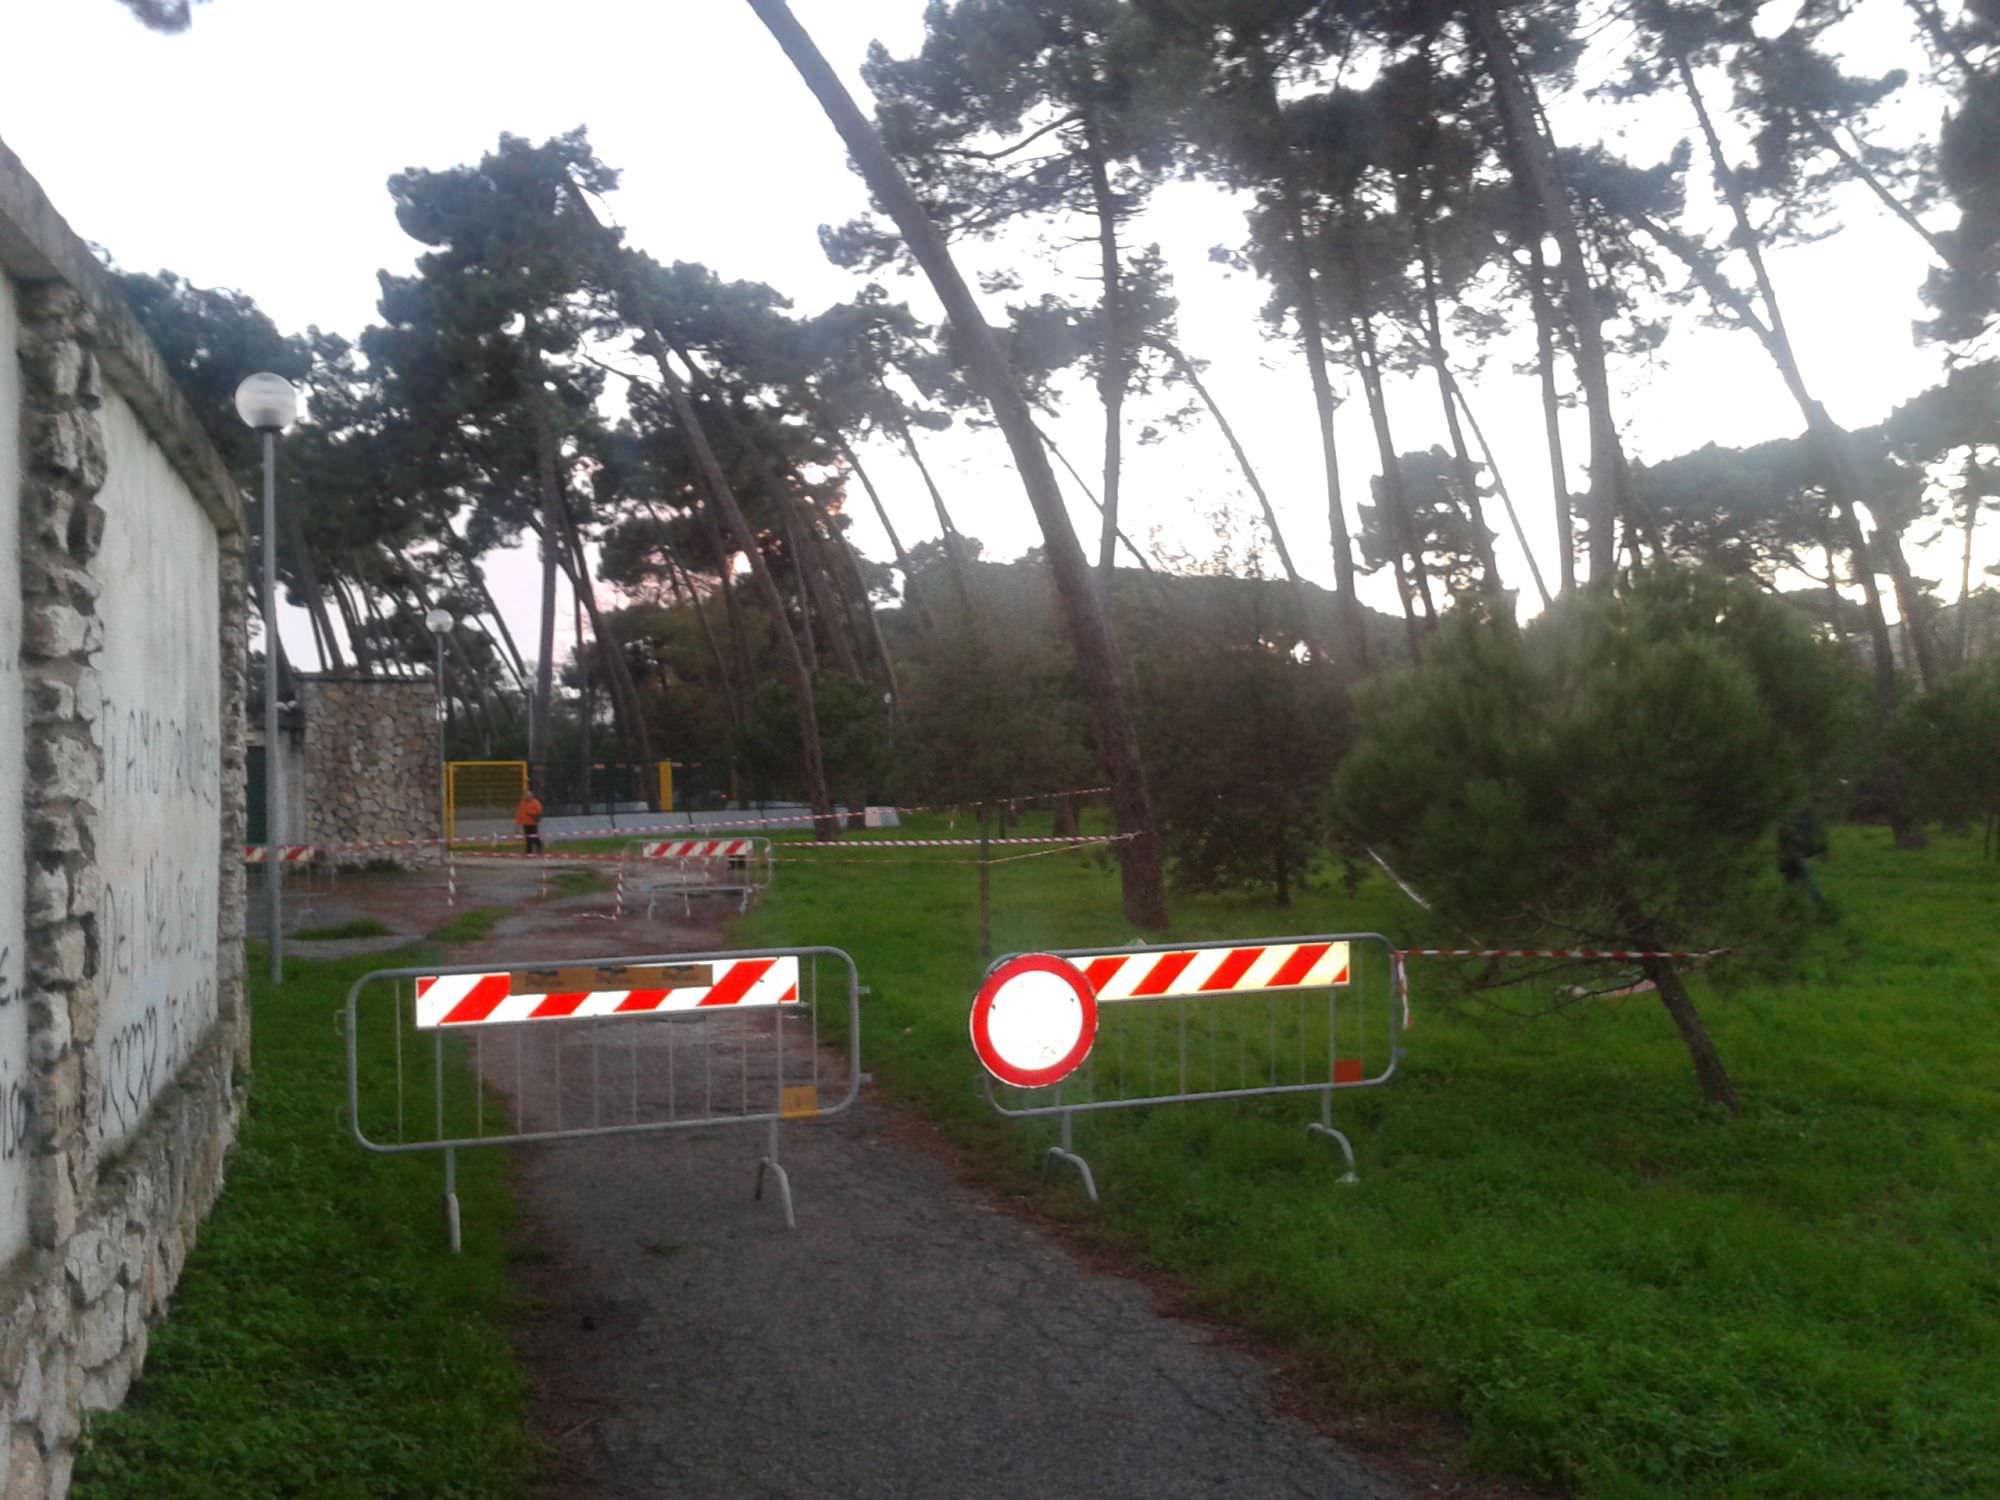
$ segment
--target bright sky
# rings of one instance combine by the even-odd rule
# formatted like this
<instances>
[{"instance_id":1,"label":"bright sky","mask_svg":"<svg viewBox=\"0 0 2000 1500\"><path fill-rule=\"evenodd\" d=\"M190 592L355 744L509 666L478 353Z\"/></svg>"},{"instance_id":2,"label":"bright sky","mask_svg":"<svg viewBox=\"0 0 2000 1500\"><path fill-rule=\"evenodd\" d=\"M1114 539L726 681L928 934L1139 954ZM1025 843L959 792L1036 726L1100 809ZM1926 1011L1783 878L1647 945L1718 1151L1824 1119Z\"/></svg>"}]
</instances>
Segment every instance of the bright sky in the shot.
<instances>
[{"instance_id":1,"label":"bright sky","mask_svg":"<svg viewBox=\"0 0 2000 1500\"><path fill-rule=\"evenodd\" d=\"M396 227L384 183L395 170L473 162L505 131L538 139L587 123L600 157L625 173L611 206L634 244L665 260L704 261L726 277L769 281L806 314L853 294L860 282L823 259L816 228L861 213L867 202L830 124L741 0L316 0L210 0L183 36L155 36L111 0L0 0L13 58L92 58L87 92L71 67L12 67L0 99L0 131L81 236L107 246L121 265L247 291L287 331L313 324L352 335L375 318L376 269L407 270L417 249ZM1242 240L1240 217L1213 188L1175 183L1129 234L1134 245L1158 239L1178 285L1183 339L1262 474L1301 569L1330 583L1327 519L1310 390L1295 348L1263 337L1263 284L1210 263L1209 247ZM1940 376L1940 353L1912 345L1925 252L1858 188L1844 196L1842 233L1774 256L1773 272L1810 384L1839 421L1864 426ZM1750 336L1702 328L1688 315L1653 363L1618 366L1619 415L1633 457L1656 461L1712 440L1729 446L1797 432L1800 421L1768 361ZM1200 551L1217 506L1250 506L1218 435L1204 422L1151 448L1133 441L1155 409L1128 402L1125 530ZM1498 351L1469 390L1547 578L1555 580L1554 515L1536 384L1510 368L1532 357L1532 328L1517 346ZM1040 541L998 434L961 432L933 442L957 524L1004 560ZM874 37L902 55L920 42L922 0L793 0L793 8L865 105L857 66ZM1567 141L1605 138L1637 159L1658 160L1694 123L1672 98L1642 107L1570 104L1554 120ZM1897 0L1867 0L1840 37L1869 67L1921 66ZM967 268L1022 267L1031 295L1047 286L1089 298L1078 251L1039 272L1033 236L967 251ZM887 449L862 452L907 544L937 531L916 474ZM1350 524L1378 465L1357 382L1337 422ZM1399 450L1445 441L1434 385L1392 381L1388 395ZM523 551L489 567L517 639L533 640L537 567ZM1102 412L1079 386L1053 432L1087 477L1101 465ZM1495 506L1502 573L1529 598L1527 569ZM850 508L863 551L887 559L887 544L858 492ZM1581 412L1566 417L1571 487L1584 488ZM1915 89L1902 118L1933 130L1940 101ZM1956 579L1956 559L1945 546L1920 552L1919 572ZM285 641L300 660L312 659L303 613L287 611ZM1387 570L1361 585L1371 605L1396 609ZM937 306L920 280L889 282L929 317ZM1072 512L1093 556L1097 516L1078 494ZM1725 103L1726 81L1711 78L1710 106Z\"/></svg>"}]
</instances>

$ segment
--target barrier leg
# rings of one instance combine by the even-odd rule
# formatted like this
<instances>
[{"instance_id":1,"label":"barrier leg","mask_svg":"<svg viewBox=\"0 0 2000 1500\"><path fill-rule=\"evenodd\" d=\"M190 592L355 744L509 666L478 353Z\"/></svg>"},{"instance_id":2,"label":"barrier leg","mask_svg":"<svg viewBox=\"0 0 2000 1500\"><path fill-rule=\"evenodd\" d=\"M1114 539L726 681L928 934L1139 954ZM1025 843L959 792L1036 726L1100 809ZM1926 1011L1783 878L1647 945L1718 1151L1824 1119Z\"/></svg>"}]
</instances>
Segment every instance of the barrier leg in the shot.
<instances>
[{"instance_id":1,"label":"barrier leg","mask_svg":"<svg viewBox=\"0 0 2000 1500\"><path fill-rule=\"evenodd\" d=\"M1080 1176L1083 1188L1089 1201L1096 1204L1099 1200L1092 1173L1087 1161L1073 1151L1072 1112L1066 1111L1060 1115L1060 1144L1049 1148L1044 1157L1043 1174L1045 1180L1050 1160L1060 1160L1075 1167Z\"/></svg>"},{"instance_id":2,"label":"barrier leg","mask_svg":"<svg viewBox=\"0 0 2000 1500\"><path fill-rule=\"evenodd\" d=\"M1345 1159L1347 1170L1337 1181L1345 1186L1358 1183L1355 1158L1348 1137L1332 1125L1332 1091L1328 1090L1322 1094L1323 1106L1323 1121L1310 1123L1307 1128L1309 1136L1323 1136L1331 1140L1338 1148Z\"/></svg>"},{"instance_id":3,"label":"barrier leg","mask_svg":"<svg viewBox=\"0 0 2000 1500\"><path fill-rule=\"evenodd\" d=\"M461 1252L461 1218L459 1201L455 1189L455 1152L448 1149L444 1154L445 1186L444 1204L450 1251L455 1254Z\"/></svg>"},{"instance_id":4,"label":"barrier leg","mask_svg":"<svg viewBox=\"0 0 2000 1500\"><path fill-rule=\"evenodd\" d=\"M758 1161L752 1198L761 1202L767 1170L775 1182L788 1229L795 1230L796 1226L792 1197L787 1173L778 1159L778 1120L770 1121L767 1152Z\"/></svg>"}]
</instances>

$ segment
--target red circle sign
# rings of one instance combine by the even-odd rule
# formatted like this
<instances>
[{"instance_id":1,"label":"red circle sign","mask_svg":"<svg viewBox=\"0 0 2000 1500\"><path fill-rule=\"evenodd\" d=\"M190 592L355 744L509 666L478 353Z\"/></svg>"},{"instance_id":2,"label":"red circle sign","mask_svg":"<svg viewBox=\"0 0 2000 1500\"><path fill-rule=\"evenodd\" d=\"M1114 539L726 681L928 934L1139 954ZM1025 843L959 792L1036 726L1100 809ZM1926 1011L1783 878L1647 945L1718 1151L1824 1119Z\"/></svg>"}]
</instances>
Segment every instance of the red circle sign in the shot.
<instances>
[{"instance_id":1,"label":"red circle sign","mask_svg":"<svg viewBox=\"0 0 2000 1500\"><path fill-rule=\"evenodd\" d=\"M1088 1057L1095 1040L1098 1018L1095 992L1081 971L1064 959L1042 953L1011 958L990 973L975 999L970 1013L970 1033L974 1051L987 1071L1001 1082L1024 1088L1042 1087L1068 1076Z\"/></svg>"}]
</instances>

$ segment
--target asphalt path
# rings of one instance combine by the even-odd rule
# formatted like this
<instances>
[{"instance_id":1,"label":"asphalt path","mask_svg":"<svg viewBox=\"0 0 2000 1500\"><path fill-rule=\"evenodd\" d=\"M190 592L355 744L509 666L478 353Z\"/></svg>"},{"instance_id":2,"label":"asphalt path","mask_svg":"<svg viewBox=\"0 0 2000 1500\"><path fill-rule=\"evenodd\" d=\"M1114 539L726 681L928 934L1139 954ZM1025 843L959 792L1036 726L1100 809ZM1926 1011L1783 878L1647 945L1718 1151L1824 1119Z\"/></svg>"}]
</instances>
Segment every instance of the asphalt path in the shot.
<instances>
[{"instance_id":1,"label":"asphalt path","mask_svg":"<svg viewBox=\"0 0 2000 1500\"><path fill-rule=\"evenodd\" d=\"M578 1497L1117 1497L1240 1496L1385 1497L1404 1493L1285 1410L1266 1367L1201 1324L1170 1315L1146 1283L1085 1263L1056 1238L961 1179L943 1153L912 1142L913 1125L864 1092L848 1114L784 1128L781 1153L794 1191L797 1228L788 1232L776 1199L751 1196L764 1128L739 1126L525 1148L516 1157L522 1283L532 1310L518 1347L535 1385L536 1419L559 1456L553 1494ZM516 1116L547 1121L560 1046L565 1117L584 1119L593 1075L614 1102L632 1088L658 1103L674 1069L682 1102L695 1098L696 1053L683 1038L677 1058L651 1039L622 1050L619 1032L594 1041L557 1025L534 1037L523 1071L495 1048L488 1069L496 1088L520 1088ZM744 1021L702 1063L714 1080L733 1080L768 1055L769 1022ZM841 1061L823 1051L822 1090L837 1095Z\"/></svg>"}]
</instances>

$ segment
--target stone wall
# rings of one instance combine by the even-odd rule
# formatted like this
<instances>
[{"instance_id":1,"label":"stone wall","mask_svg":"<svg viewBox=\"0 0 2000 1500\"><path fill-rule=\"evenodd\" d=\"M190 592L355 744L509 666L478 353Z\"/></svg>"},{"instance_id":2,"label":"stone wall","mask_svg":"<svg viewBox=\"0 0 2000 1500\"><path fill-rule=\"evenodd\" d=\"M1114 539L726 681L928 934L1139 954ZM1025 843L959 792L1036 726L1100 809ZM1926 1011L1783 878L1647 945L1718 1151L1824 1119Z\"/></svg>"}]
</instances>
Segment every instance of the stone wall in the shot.
<instances>
[{"instance_id":1,"label":"stone wall","mask_svg":"<svg viewBox=\"0 0 2000 1500\"><path fill-rule=\"evenodd\" d=\"M122 1402L221 1180L239 1117L249 1037L243 966L243 750L246 582L238 493L108 279L4 145L0 148L0 429L18 432L18 448L0 442L0 498L12 547L0 546L0 624L0 669L19 675L0 695L0 801L6 799L9 756L19 754L21 821L0 826L0 1078L6 1079L6 1157L0 1179L0 1496L41 1499L66 1493L82 1413ZM169 548L168 600L124 597L152 588L150 548Z\"/></svg>"},{"instance_id":2,"label":"stone wall","mask_svg":"<svg viewBox=\"0 0 2000 1500\"><path fill-rule=\"evenodd\" d=\"M441 829L441 795L436 691L429 679L393 680L301 675L300 698L304 722L302 782L306 820L304 842L319 845L383 844L389 847L336 856L349 863L373 857L408 863L435 860L434 851L395 847L399 841L436 839Z\"/></svg>"}]
</instances>

